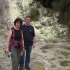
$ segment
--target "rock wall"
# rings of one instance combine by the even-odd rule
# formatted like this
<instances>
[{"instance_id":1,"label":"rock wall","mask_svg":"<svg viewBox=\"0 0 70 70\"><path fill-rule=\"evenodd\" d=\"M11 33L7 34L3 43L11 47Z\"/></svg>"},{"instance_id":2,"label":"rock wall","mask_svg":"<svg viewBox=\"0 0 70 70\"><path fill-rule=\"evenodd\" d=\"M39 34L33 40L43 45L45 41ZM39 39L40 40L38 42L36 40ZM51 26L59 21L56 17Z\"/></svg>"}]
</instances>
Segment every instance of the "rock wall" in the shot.
<instances>
[{"instance_id":1,"label":"rock wall","mask_svg":"<svg viewBox=\"0 0 70 70\"><path fill-rule=\"evenodd\" d=\"M8 31L7 33L8 28L8 24L10 24L10 17L9 8L9 4L8 0L0 0L0 38L1 42L0 40L1 44L2 42L3 41L6 40L7 35Z\"/></svg>"},{"instance_id":2,"label":"rock wall","mask_svg":"<svg viewBox=\"0 0 70 70\"><path fill-rule=\"evenodd\" d=\"M0 0L0 23L2 23L2 21L6 21L9 20L9 4L8 0Z\"/></svg>"}]
</instances>

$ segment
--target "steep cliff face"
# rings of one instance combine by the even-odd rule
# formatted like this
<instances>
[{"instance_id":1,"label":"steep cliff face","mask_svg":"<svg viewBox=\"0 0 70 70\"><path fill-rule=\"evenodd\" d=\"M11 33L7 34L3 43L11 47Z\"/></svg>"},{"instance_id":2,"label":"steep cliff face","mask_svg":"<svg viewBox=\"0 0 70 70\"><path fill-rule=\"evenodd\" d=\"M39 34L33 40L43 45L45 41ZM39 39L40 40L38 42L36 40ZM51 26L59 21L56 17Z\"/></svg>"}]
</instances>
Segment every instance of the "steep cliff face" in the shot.
<instances>
[{"instance_id":1,"label":"steep cliff face","mask_svg":"<svg viewBox=\"0 0 70 70\"><path fill-rule=\"evenodd\" d=\"M2 21L6 21L6 23L8 19L9 21L9 4L8 0L0 0L0 21L2 24Z\"/></svg>"},{"instance_id":2,"label":"steep cliff face","mask_svg":"<svg viewBox=\"0 0 70 70\"><path fill-rule=\"evenodd\" d=\"M8 29L8 24L10 23L9 10L9 4L8 0L0 0L0 38L3 38L7 35L6 33ZM0 39L2 40L4 39Z\"/></svg>"}]
</instances>

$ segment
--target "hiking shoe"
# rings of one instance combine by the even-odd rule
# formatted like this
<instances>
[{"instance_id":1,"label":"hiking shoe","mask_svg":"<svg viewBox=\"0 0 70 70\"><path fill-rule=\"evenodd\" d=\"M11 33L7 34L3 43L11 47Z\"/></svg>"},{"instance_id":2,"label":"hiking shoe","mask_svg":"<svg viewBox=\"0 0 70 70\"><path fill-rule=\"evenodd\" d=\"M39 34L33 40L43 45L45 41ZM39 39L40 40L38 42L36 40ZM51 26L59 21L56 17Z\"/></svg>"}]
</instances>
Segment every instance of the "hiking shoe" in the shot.
<instances>
[{"instance_id":1,"label":"hiking shoe","mask_svg":"<svg viewBox=\"0 0 70 70\"><path fill-rule=\"evenodd\" d=\"M23 70L23 68L19 68L19 70Z\"/></svg>"},{"instance_id":2,"label":"hiking shoe","mask_svg":"<svg viewBox=\"0 0 70 70\"><path fill-rule=\"evenodd\" d=\"M28 66L26 66L24 67L28 70L30 70L32 69Z\"/></svg>"}]
</instances>

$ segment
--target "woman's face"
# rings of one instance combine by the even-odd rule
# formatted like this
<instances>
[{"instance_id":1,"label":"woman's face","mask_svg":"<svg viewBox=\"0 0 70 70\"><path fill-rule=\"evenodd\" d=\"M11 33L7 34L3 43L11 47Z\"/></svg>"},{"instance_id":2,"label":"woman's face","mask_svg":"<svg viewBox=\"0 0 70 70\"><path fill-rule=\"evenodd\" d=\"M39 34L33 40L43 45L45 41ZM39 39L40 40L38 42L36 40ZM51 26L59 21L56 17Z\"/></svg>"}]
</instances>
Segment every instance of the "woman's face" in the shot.
<instances>
[{"instance_id":1,"label":"woman's face","mask_svg":"<svg viewBox=\"0 0 70 70\"><path fill-rule=\"evenodd\" d=\"M17 27L15 28L20 28L21 24L19 20L18 23L17 21L15 26Z\"/></svg>"}]
</instances>

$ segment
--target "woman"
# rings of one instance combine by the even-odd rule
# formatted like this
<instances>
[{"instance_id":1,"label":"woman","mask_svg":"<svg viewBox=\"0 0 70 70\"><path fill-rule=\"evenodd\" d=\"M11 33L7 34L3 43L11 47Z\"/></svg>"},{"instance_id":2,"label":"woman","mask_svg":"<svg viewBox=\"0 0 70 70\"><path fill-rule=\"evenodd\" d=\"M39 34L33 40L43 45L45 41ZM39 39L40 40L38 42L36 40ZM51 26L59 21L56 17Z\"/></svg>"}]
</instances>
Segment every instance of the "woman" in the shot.
<instances>
[{"instance_id":1,"label":"woman","mask_svg":"<svg viewBox=\"0 0 70 70\"><path fill-rule=\"evenodd\" d=\"M20 61L21 52L25 51L24 50L24 42L23 35L21 34L23 34L21 30L20 31L20 27L22 24L22 19L20 18L16 18L14 21L14 27L11 28L8 35L7 43L6 52L8 53L10 50L12 54L11 56L12 66L12 70L18 70L19 61Z\"/></svg>"}]
</instances>

